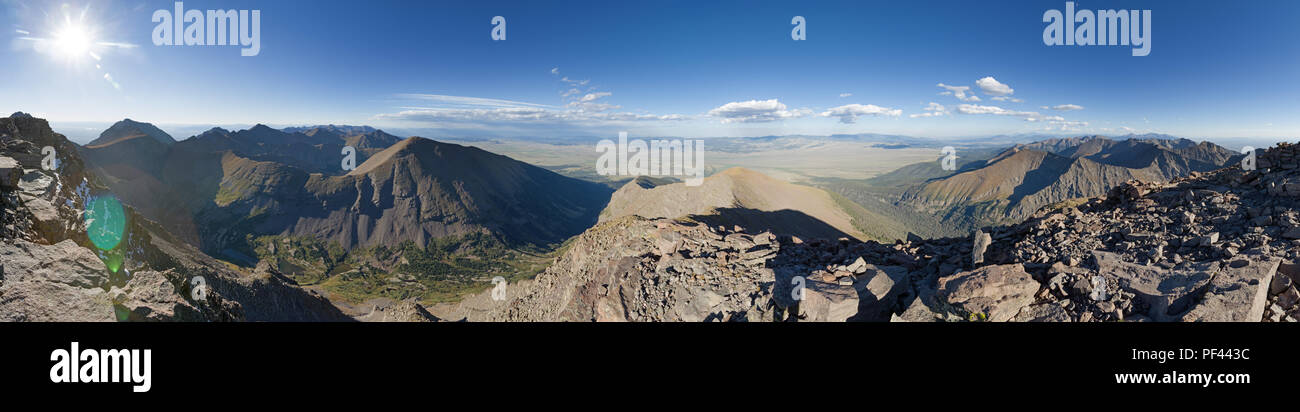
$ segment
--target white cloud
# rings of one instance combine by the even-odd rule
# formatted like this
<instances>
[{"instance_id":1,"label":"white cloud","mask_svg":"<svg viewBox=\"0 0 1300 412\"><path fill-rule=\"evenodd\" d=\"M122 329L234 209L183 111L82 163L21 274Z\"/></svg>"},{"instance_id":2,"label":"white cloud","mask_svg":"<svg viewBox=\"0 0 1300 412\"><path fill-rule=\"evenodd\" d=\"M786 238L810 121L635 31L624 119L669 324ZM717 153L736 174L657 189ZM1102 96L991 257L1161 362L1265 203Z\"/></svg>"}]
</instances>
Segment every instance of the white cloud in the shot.
<instances>
[{"instance_id":1,"label":"white cloud","mask_svg":"<svg viewBox=\"0 0 1300 412\"><path fill-rule=\"evenodd\" d=\"M620 109L622 106L614 104L589 102L570 102L569 107L586 112L604 112L606 111Z\"/></svg>"},{"instance_id":2,"label":"white cloud","mask_svg":"<svg viewBox=\"0 0 1300 412\"><path fill-rule=\"evenodd\" d=\"M909 115L910 118L919 118L934 117L948 115L949 113L946 107L936 102L931 102L922 110L926 111L922 113L917 113Z\"/></svg>"},{"instance_id":3,"label":"white cloud","mask_svg":"<svg viewBox=\"0 0 1300 412\"><path fill-rule=\"evenodd\" d=\"M1023 100L1009 96L996 96L991 98L993 100L998 101L1002 101L1018 103L1022 103L1024 101Z\"/></svg>"},{"instance_id":4,"label":"white cloud","mask_svg":"<svg viewBox=\"0 0 1300 412\"><path fill-rule=\"evenodd\" d=\"M978 105L970 104L962 104L957 106L956 112L963 114L988 114L995 115L1020 116L1037 115L1038 113L1034 112L1014 111L995 106Z\"/></svg>"},{"instance_id":5,"label":"white cloud","mask_svg":"<svg viewBox=\"0 0 1300 412\"><path fill-rule=\"evenodd\" d=\"M1082 129L1088 127L1088 122L1084 121L1069 121L1061 120L1059 121L1051 121L1045 129L1046 130L1075 131L1083 130Z\"/></svg>"},{"instance_id":6,"label":"white cloud","mask_svg":"<svg viewBox=\"0 0 1300 412\"><path fill-rule=\"evenodd\" d=\"M561 78L563 82L578 86L583 86L587 85L590 81L589 79L581 80L577 80L571 79L566 76Z\"/></svg>"},{"instance_id":7,"label":"white cloud","mask_svg":"<svg viewBox=\"0 0 1300 412\"><path fill-rule=\"evenodd\" d=\"M871 104L864 105L860 104L850 104L833 108L821 113L820 116L825 117L839 117L841 123L854 123L857 116L888 116L895 117L901 115L902 110L882 107Z\"/></svg>"},{"instance_id":8,"label":"white cloud","mask_svg":"<svg viewBox=\"0 0 1300 412\"><path fill-rule=\"evenodd\" d=\"M1006 96L1014 94L1014 89L1007 85L998 81L994 77L989 76L976 80L976 84L985 94L993 96Z\"/></svg>"},{"instance_id":9,"label":"white cloud","mask_svg":"<svg viewBox=\"0 0 1300 412\"><path fill-rule=\"evenodd\" d=\"M1047 109L1061 111L1065 111L1082 110L1085 108L1079 105L1073 104L1061 104L1063 105L1049 106L1042 106L1043 109Z\"/></svg>"},{"instance_id":10,"label":"white cloud","mask_svg":"<svg viewBox=\"0 0 1300 412\"><path fill-rule=\"evenodd\" d=\"M711 110L706 115L722 119L722 123L745 123L768 122L792 118L802 117L812 112L806 109L788 110L786 105L781 103L776 99L754 100L728 103Z\"/></svg>"},{"instance_id":11,"label":"white cloud","mask_svg":"<svg viewBox=\"0 0 1300 412\"><path fill-rule=\"evenodd\" d=\"M584 103L589 102L605 97L612 95L612 93L608 92L598 92L594 93L588 93L578 100Z\"/></svg>"},{"instance_id":12,"label":"white cloud","mask_svg":"<svg viewBox=\"0 0 1300 412\"><path fill-rule=\"evenodd\" d=\"M844 98L852 96L852 93L843 93L839 94L839 97Z\"/></svg>"},{"instance_id":13,"label":"white cloud","mask_svg":"<svg viewBox=\"0 0 1300 412\"><path fill-rule=\"evenodd\" d=\"M940 83L936 85L947 90L939 95L951 95L962 101L971 101L976 102L980 101L980 97L973 95L969 95L966 93L970 90L970 86L951 86Z\"/></svg>"},{"instance_id":14,"label":"white cloud","mask_svg":"<svg viewBox=\"0 0 1300 412\"><path fill-rule=\"evenodd\" d=\"M962 104L957 107L956 111L961 114L978 115L996 115L1003 116L1018 117L1030 122L1064 122L1067 120L1060 116L1045 116L1037 112L1009 110L998 106L991 106L967 104Z\"/></svg>"},{"instance_id":15,"label":"white cloud","mask_svg":"<svg viewBox=\"0 0 1300 412\"><path fill-rule=\"evenodd\" d=\"M558 75L559 74L559 70L558 67L557 67L550 69L550 73L554 75Z\"/></svg>"}]
</instances>

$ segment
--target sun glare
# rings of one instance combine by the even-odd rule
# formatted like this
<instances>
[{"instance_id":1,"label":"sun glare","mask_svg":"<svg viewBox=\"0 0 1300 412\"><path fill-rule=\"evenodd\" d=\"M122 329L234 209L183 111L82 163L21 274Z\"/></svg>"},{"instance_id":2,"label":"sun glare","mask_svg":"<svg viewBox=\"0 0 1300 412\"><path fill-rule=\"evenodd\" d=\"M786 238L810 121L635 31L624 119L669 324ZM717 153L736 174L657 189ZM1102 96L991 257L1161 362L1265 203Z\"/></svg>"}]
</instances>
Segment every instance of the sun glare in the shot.
<instances>
[{"instance_id":1,"label":"sun glare","mask_svg":"<svg viewBox=\"0 0 1300 412\"><path fill-rule=\"evenodd\" d=\"M70 23L66 25L54 35L53 40L54 51L58 54L67 58L78 59L86 57L90 55L91 48L94 43L92 36L86 28L82 26Z\"/></svg>"}]
</instances>

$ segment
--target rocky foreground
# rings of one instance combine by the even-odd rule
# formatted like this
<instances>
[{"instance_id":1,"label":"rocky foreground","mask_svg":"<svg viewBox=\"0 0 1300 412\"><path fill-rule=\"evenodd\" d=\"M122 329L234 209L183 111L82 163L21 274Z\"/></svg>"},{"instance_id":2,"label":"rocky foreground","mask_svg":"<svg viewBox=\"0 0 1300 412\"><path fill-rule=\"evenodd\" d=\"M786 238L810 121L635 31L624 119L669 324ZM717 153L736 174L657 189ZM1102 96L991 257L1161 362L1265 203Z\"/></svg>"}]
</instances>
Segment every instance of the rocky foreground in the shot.
<instances>
[{"instance_id":1,"label":"rocky foreground","mask_svg":"<svg viewBox=\"0 0 1300 412\"><path fill-rule=\"evenodd\" d=\"M1248 171L1236 166L1163 183L1128 182L1110 191L1107 196L1045 207L1021 224L984 229L967 238L923 239L914 236L891 245L851 240L807 240L739 227L713 227L693 218L650 220L632 216L606 222L582 234L558 260L534 280L513 285L495 296L485 293L458 304L431 308L442 319L478 321L1198 321L1300 322L1300 296L1294 283L1300 279L1300 149L1286 144L1258 153L1258 170Z\"/></svg>"},{"instance_id":2,"label":"rocky foreground","mask_svg":"<svg viewBox=\"0 0 1300 412\"><path fill-rule=\"evenodd\" d=\"M289 280L263 267L251 274L237 272L180 241L125 206L127 225L120 245L106 252L95 247L86 235L85 206L90 198L109 194L93 174L87 172L74 144L51 130L46 121L19 113L0 120L0 321L228 321L253 320L306 321L349 320L323 297L298 287ZM58 162L52 170L43 166L45 146L54 148Z\"/></svg>"}]
</instances>

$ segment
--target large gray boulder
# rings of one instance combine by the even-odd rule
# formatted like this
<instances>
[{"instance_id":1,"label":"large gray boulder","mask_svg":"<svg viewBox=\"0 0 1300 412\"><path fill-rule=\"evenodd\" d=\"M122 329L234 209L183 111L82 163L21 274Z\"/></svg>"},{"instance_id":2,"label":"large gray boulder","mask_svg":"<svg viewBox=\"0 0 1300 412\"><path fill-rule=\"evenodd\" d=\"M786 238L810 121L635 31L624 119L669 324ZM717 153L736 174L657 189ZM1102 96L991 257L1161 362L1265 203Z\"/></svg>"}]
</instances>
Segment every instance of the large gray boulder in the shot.
<instances>
[{"instance_id":1,"label":"large gray boulder","mask_svg":"<svg viewBox=\"0 0 1300 412\"><path fill-rule=\"evenodd\" d=\"M855 319L859 311L859 286L847 285L808 279L805 286L803 299L799 304L802 321L813 322L843 322Z\"/></svg>"},{"instance_id":2,"label":"large gray boulder","mask_svg":"<svg viewBox=\"0 0 1300 412\"><path fill-rule=\"evenodd\" d=\"M52 245L42 245L16 239L13 243L0 243L0 262L4 262L5 276L0 286L0 321L38 321L42 322L79 321L116 321L112 298L107 291L108 273L104 264L94 253L68 240Z\"/></svg>"},{"instance_id":3,"label":"large gray boulder","mask_svg":"<svg viewBox=\"0 0 1300 412\"><path fill-rule=\"evenodd\" d=\"M18 188L18 184L23 174L23 170L21 166L15 159L8 157L0 156L0 189L9 190L13 190Z\"/></svg>"},{"instance_id":4,"label":"large gray boulder","mask_svg":"<svg viewBox=\"0 0 1300 412\"><path fill-rule=\"evenodd\" d=\"M1230 322L1258 322L1262 321L1268 298L1269 286L1282 260L1270 258L1263 260L1251 261L1243 259L1231 262L1223 267L1208 284L1203 297L1181 320L1186 321Z\"/></svg>"},{"instance_id":5,"label":"large gray boulder","mask_svg":"<svg viewBox=\"0 0 1300 412\"><path fill-rule=\"evenodd\" d=\"M131 278L125 288L113 288L112 293L120 309L118 313L119 320L130 321L179 321L196 322L205 320L201 310L182 297L183 292L176 289L169 276L178 276L171 272L141 271L130 274Z\"/></svg>"},{"instance_id":6,"label":"large gray boulder","mask_svg":"<svg viewBox=\"0 0 1300 412\"><path fill-rule=\"evenodd\" d=\"M860 274L854 276L854 286L859 292L859 317L854 320L869 321L889 321L892 315L898 307L900 297L910 289L909 273L906 268L898 266L880 266L869 264L864 264L855 269L861 269Z\"/></svg>"},{"instance_id":7,"label":"large gray boulder","mask_svg":"<svg viewBox=\"0 0 1300 412\"><path fill-rule=\"evenodd\" d=\"M1134 293L1136 299L1144 303L1148 310L1146 315L1155 321L1177 321L1198 301L1199 294L1212 279L1219 266L1218 262L1205 262L1193 264L1183 269L1168 269L1158 266L1146 266L1122 261L1118 254L1096 250L1093 254L1100 274L1104 277L1115 280L1121 289Z\"/></svg>"},{"instance_id":8,"label":"large gray boulder","mask_svg":"<svg viewBox=\"0 0 1300 412\"><path fill-rule=\"evenodd\" d=\"M972 267L976 267L982 263L983 263L985 253L992 242L992 238L990 234L982 231L976 231L974 234L972 252Z\"/></svg>"},{"instance_id":9,"label":"large gray boulder","mask_svg":"<svg viewBox=\"0 0 1300 412\"><path fill-rule=\"evenodd\" d=\"M939 279L938 296L956 309L969 314L983 314L988 321L1001 322L1010 320L1025 307L1034 302L1034 296L1040 286L1024 269L1021 264L1008 264L983 267L972 271L961 272Z\"/></svg>"}]
</instances>

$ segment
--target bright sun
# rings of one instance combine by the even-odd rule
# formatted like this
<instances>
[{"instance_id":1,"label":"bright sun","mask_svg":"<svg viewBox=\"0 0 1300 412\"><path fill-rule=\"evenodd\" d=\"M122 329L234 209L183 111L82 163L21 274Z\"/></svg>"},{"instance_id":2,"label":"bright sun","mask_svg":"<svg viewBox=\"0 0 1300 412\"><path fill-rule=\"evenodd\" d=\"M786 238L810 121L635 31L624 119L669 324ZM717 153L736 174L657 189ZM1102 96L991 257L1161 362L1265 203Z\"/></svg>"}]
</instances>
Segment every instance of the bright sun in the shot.
<instances>
[{"instance_id":1,"label":"bright sun","mask_svg":"<svg viewBox=\"0 0 1300 412\"><path fill-rule=\"evenodd\" d=\"M59 54L67 58L78 59L88 56L94 41L88 30L83 26L70 23L54 34L53 41L54 51Z\"/></svg>"}]
</instances>

